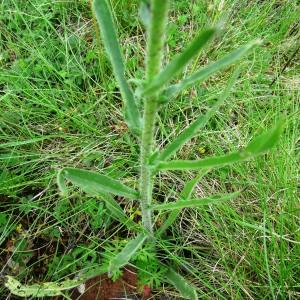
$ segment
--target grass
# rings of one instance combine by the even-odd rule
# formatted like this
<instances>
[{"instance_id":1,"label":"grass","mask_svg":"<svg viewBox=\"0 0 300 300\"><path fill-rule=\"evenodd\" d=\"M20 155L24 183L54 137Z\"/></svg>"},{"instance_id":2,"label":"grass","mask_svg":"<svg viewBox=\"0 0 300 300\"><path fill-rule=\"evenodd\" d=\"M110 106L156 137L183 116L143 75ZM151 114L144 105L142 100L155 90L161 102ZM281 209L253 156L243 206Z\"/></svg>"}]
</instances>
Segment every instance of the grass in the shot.
<instances>
[{"instance_id":1,"label":"grass","mask_svg":"<svg viewBox=\"0 0 300 300\"><path fill-rule=\"evenodd\" d=\"M98 261L109 238L123 238L123 228L114 226L104 207L98 209L99 202L75 192L69 200L60 196L54 179L57 170L64 166L80 167L101 170L114 178L129 177L134 182L138 171L136 146L128 146L129 134L122 120L120 96L107 59L96 35L88 1L61 2L12 0L1 3L0 64L0 141L0 189L1 209L0 220L1 266L3 272L17 275L23 282L56 280ZM224 168L207 174L197 187L196 196L205 196L215 193L224 193L244 189L238 200L208 208L186 209L168 233L169 239L162 245L167 255L177 260L187 278L198 287L199 297L210 299L295 299L299 297L299 195L297 190L299 171L299 100L297 55L282 74L282 68L297 48L299 7L296 2L260 1L212 1L173 1L171 15L172 22L168 25L168 49L170 58L183 48L197 30L217 22L223 15L227 15L224 31L202 54L186 74L206 63L217 59L243 44L257 38L263 39L263 46L257 48L241 65L241 75L231 96L217 115L195 139L181 150L177 158L190 159L214 154L218 155L245 145L252 136L269 127L282 115L286 116L287 124L279 144L272 152L257 160ZM157 132L157 136L166 143L174 137L201 112L205 112L225 86L232 70L232 67L166 105L160 116L159 124L169 124ZM143 30L136 17L136 1L114 0L113 4L125 56L133 58L128 62L129 76L143 65L142 55L145 50ZM165 190L180 190L185 180L192 177L193 173L169 172L161 176L158 191L166 199L172 199L173 193L166 194ZM177 297L176 292L167 286L157 289L157 294L166 293L172 299ZM135 218L139 218L134 203L124 203L124 208ZM74 250L88 248L90 257L83 257ZM92 223L95 216L103 221L98 224ZM6 295L7 291L3 289L0 294Z\"/></svg>"}]
</instances>

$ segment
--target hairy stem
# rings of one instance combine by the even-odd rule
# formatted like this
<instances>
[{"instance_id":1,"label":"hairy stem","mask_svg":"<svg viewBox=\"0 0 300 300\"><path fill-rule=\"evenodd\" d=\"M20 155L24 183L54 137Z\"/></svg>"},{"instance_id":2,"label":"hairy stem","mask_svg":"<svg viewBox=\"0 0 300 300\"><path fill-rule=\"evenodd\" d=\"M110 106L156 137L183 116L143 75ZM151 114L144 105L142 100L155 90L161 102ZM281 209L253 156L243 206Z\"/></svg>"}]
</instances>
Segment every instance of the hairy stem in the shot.
<instances>
[{"instance_id":1,"label":"hairy stem","mask_svg":"<svg viewBox=\"0 0 300 300\"><path fill-rule=\"evenodd\" d=\"M155 119L158 106L157 95L144 99L144 106L143 127L141 143L141 172L140 183L141 203L141 207L143 219L143 224L145 228L149 233L153 234L152 214L150 207L152 200L152 176L151 171L149 168L148 162L151 155L154 141ZM164 42L164 37L168 7L168 0L160 1L162 0L151 0L151 21L148 34L148 44L146 64L146 82L149 83L160 71L162 60L162 53Z\"/></svg>"}]
</instances>

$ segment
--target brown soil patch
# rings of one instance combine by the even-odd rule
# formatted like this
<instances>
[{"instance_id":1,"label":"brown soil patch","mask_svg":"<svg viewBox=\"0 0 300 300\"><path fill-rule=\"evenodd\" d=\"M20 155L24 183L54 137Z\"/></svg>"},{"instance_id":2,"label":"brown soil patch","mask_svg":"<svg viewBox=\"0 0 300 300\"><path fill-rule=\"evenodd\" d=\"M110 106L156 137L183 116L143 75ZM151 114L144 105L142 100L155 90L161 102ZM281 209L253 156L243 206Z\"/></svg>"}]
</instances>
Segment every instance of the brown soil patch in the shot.
<instances>
[{"instance_id":1,"label":"brown soil patch","mask_svg":"<svg viewBox=\"0 0 300 300\"><path fill-rule=\"evenodd\" d=\"M101 300L124 299L143 299L137 296L137 276L135 272L131 267L124 269L122 277L117 280L118 281L113 282L106 274L92 278L85 283L85 292L81 295L76 287L72 292L71 298L74 300Z\"/></svg>"}]
</instances>

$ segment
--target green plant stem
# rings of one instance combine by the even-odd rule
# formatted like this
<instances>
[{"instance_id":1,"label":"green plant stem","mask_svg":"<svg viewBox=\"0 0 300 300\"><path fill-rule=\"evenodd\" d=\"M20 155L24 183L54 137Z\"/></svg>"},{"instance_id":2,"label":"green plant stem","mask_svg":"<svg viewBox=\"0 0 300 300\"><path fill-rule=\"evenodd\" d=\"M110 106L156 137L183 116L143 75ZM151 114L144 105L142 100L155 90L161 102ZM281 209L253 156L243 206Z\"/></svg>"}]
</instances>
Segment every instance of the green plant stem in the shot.
<instances>
[{"instance_id":1,"label":"green plant stem","mask_svg":"<svg viewBox=\"0 0 300 300\"><path fill-rule=\"evenodd\" d=\"M150 207L152 200L152 173L149 167L149 159L151 155L154 142L155 119L158 107L157 94L148 98L144 99L144 106L143 127L141 143L141 170L140 183L141 205L143 220L143 224L145 228L151 235L153 234L152 213ZM148 36L148 44L146 64L146 83L149 83L160 72L162 60L162 53L164 42L164 35L166 23L168 7L168 0L163 1L159 0L152 0L151 5L151 18Z\"/></svg>"},{"instance_id":2,"label":"green plant stem","mask_svg":"<svg viewBox=\"0 0 300 300\"><path fill-rule=\"evenodd\" d=\"M150 207L152 199L152 172L148 165L149 158L152 154L153 140L155 124L155 116L157 109L157 101L145 101L144 121L144 125L142 134L141 153L141 175L140 180L141 202L141 207L143 219L143 224L147 231L153 235L152 216Z\"/></svg>"}]
</instances>

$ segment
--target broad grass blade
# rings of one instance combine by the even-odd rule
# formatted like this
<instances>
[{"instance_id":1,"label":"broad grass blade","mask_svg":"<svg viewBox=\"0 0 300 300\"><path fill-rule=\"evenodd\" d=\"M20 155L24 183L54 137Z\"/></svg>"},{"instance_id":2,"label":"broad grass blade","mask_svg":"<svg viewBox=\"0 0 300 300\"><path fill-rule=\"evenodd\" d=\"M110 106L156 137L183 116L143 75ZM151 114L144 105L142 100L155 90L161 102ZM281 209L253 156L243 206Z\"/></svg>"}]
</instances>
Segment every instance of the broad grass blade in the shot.
<instances>
[{"instance_id":1,"label":"broad grass blade","mask_svg":"<svg viewBox=\"0 0 300 300\"><path fill-rule=\"evenodd\" d=\"M184 79L179 83L171 86L164 91L164 97L169 99L175 96L182 91L187 88L193 85L201 83L205 80L211 75L223 69L236 62L252 50L254 46L260 44L260 41L255 40L255 41L249 43L243 46L227 55L223 58L215 62L210 64L206 67L201 69L190 76Z\"/></svg>"},{"instance_id":2,"label":"broad grass blade","mask_svg":"<svg viewBox=\"0 0 300 300\"><path fill-rule=\"evenodd\" d=\"M189 181L185 184L185 186L180 194L180 199L182 199L189 200L194 189L197 184L197 183L210 171L205 169L200 171L198 175L193 179ZM181 211L181 209L177 209L171 211L167 219L157 231L155 235L160 236L170 227L171 227L177 218Z\"/></svg>"},{"instance_id":3,"label":"broad grass blade","mask_svg":"<svg viewBox=\"0 0 300 300\"><path fill-rule=\"evenodd\" d=\"M110 193L126 197L133 199L138 199L139 193L135 190L126 186L120 182L107 176L98 174L94 172L73 168L66 168L61 171L61 175L66 179L70 181L75 185L80 188L87 193L94 195L101 193Z\"/></svg>"},{"instance_id":4,"label":"broad grass blade","mask_svg":"<svg viewBox=\"0 0 300 300\"><path fill-rule=\"evenodd\" d=\"M204 116L200 116L183 131L175 140L166 146L166 147L156 159L158 161L165 161L171 156L193 137L197 132L207 124L210 118L214 116L222 104L224 103L228 96L239 74L239 69L237 69L230 78L227 84L226 88L221 95L216 103L212 107Z\"/></svg>"},{"instance_id":5,"label":"broad grass blade","mask_svg":"<svg viewBox=\"0 0 300 300\"><path fill-rule=\"evenodd\" d=\"M196 290L189 282L185 280L185 278L180 275L172 269L170 268L166 275L166 278L170 284L172 284L180 293L182 297L191 300L197 300L198 298Z\"/></svg>"},{"instance_id":6,"label":"broad grass blade","mask_svg":"<svg viewBox=\"0 0 300 300\"><path fill-rule=\"evenodd\" d=\"M103 42L107 53L109 57L113 68L114 74L118 82L122 96L124 100L125 112L125 118L128 126L134 133L140 134L141 128L141 121L140 114L135 101L133 93L125 77L125 70L123 58L117 36L116 30L113 19L110 7L106 0L94 0L94 10L99 26L100 30L102 34Z\"/></svg>"},{"instance_id":7,"label":"broad grass blade","mask_svg":"<svg viewBox=\"0 0 300 300\"><path fill-rule=\"evenodd\" d=\"M212 38L216 31L213 27L212 29L208 29L200 33L184 51L183 53L177 56L168 64L164 70L155 77L151 83L147 86L142 94L147 97L157 93L167 83L191 61L200 51Z\"/></svg>"},{"instance_id":8,"label":"broad grass blade","mask_svg":"<svg viewBox=\"0 0 300 300\"><path fill-rule=\"evenodd\" d=\"M159 211L166 210L176 210L186 208L190 208L204 206L220 203L221 202L230 200L236 197L240 194L240 192L236 192L234 193L222 195L213 195L215 196L205 198L188 200L180 200L172 203L168 203L156 205L152 206L152 209L155 210Z\"/></svg>"},{"instance_id":9,"label":"broad grass blade","mask_svg":"<svg viewBox=\"0 0 300 300\"><path fill-rule=\"evenodd\" d=\"M192 170L212 168L217 168L234 163L247 160L247 159L263 154L272 148L278 141L283 128L283 124L281 121L277 126L255 138L249 144L247 147L240 151L231 153L221 156L212 157L200 160L175 160L168 162L159 162L156 168L157 171L164 170Z\"/></svg>"},{"instance_id":10,"label":"broad grass blade","mask_svg":"<svg viewBox=\"0 0 300 300\"><path fill-rule=\"evenodd\" d=\"M110 277L115 269L116 271L126 265L135 254L142 246L146 240L148 236L148 235L142 233L137 235L137 237L129 242L128 243L121 252L114 257L110 262L108 273Z\"/></svg>"}]
</instances>

